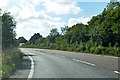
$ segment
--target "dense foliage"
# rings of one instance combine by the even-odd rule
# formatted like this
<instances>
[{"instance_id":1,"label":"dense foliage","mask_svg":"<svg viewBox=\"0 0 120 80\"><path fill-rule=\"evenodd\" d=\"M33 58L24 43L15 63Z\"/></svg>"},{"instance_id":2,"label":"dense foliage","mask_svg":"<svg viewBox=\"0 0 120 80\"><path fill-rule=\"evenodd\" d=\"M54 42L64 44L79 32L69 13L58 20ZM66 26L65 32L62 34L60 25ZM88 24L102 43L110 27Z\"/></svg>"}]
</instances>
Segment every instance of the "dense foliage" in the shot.
<instances>
[{"instance_id":1,"label":"dense foliage","mask_svg":"<svg viewBox=\"0 0 120 80\"><path fill-rule=\"evenodd\" d=\"M22 47L32 47L45 48L52 49L65 50L81 52L85 52L97 54L112 55L120 56L120 3L118 2L112 2L108 3L108 4L106 8L105 7L102 13L96 16L93 16L91 20L88 23L88 25L85 25L81 23L79 23L73 26L68 28L69 27L61 28L61 33L62 31L61 35L56 28L51 30L50 34L45 38L41 37L36 40L35 43L32 43L28 42Z\"/></svg>"},{"instance_id":2,"label":"dense foliage","mask_svg":"<svg viewBox=\"0 0 120 80\"><path fill-rule=\"evenodd\" d=\"M16 28L16 23L13 18L10 14L10 13L5 12L2 17L2 39L3 43L2 41L2 47L3 49L12 48L16 46L17 46L16 43L16 42L15 38L16 34L14 30L15 26Z\"/></svg>"},{"instance_id":3,"label":"dense foliage","mask_svg":"<svg viewBox=\"0 0 120 80\"><path fill-rule=\"evenodd\" d=\"M2 26L0 26L2 30L2 65L0 62L0 66L2 66L2 72L0 69L0 73L2 73L2 75L0 75L0 77L4 78L9 77L12 73L21 63L22 59L22 55L20 51L19 51L17 47L18 45L17 40L15 38L16 34L14 30L16 26L16 23L14 19L11 15L9 15L11 14L5 11L1 17L2 17Z\"/></svg>"}]
</instances>

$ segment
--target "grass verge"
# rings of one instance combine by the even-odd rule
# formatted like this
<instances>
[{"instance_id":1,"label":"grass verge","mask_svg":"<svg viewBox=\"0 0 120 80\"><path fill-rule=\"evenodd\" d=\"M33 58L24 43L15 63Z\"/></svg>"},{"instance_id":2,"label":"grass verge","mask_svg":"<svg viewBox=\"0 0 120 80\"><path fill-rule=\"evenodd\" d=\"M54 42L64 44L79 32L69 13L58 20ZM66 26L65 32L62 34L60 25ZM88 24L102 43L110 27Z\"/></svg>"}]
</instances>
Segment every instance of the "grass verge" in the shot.
<instances>
[{"instance_id":1,"label":"grass verge","mask_svg":"<svg viewBox=\"0 0 120 80\"><path fill-rule=\"evenodd\" d=\"M4 80L4 78L8 78L21 64L23 59L22 60L23 56L23 55L21 51L17 48L13 48L11 49L3 50L2 55L2 62L1 67L2 65L2 70L0 72L2 75L0 77L2 77Z\"/></svg>"}]
</instances>

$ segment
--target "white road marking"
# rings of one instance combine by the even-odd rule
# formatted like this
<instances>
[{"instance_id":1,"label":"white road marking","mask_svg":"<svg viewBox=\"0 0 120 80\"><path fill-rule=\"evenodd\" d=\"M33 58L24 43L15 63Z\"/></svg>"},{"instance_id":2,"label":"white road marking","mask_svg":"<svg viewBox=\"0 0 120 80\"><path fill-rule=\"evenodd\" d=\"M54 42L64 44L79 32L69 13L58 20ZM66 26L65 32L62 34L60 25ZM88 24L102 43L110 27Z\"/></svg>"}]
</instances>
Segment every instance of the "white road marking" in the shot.
<instances>
[{"instance_id":1,"label":"white road marking","mask_svg":"<svg viewBox=\"0 0 120 80\"><path fill-rule=\"evenodd\" d=\"M120 72L116 71L114 71L115 73L120 74Z\"/></svg>"},{"instance_id":2,"label":"white road marking","mask_svg":"<svg viewBox=\"0 0 120 80\"><path fill-rule=\"evenodd\" d=\"M32 58L26 53L25 54L30 58L31 62L31 68L30 72L28 76L28 79L26 80L31 80L32 76L33 76L34 68L34 63Z\"/></svg>"},{"instance_id":3,"label":"white road marking","mask_svg":"<svg viewBox=\"0 0 120 80\"><path fill-rule=\"evenodd\" d=\"M94 66L96 65L88 62L75 59L72 60L79 62L86 64L93 66Z\"/></svg>"}]
</instances>

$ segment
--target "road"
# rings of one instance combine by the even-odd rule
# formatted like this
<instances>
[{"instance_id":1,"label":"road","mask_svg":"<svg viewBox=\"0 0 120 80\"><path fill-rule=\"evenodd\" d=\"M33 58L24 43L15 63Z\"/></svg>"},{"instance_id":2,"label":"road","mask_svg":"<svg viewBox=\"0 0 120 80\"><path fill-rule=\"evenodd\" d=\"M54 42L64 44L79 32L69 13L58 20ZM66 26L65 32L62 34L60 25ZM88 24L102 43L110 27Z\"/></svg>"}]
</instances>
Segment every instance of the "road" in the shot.
<instances>
[{"instance_id":1,"label":"road","mask_svg":"<svg viewBox=\"0 0 120 80\"><path fill-rule=\"evenodd\" d=\"M18 70L15 74L10 77L13 78L17 78L19 75L19 78L29 78L27 77L36 78L118 78L119 71L118 73L118 57L106 56L95 55L91 54L83 53L78 53L65 51L51 50L43 49L25 48L21 48L21 51L28 55L28 57L26 56L28 60L27 64L29 65L29 67L29 68L21 69L23 70ZM29 60L31 60L31 58L33 62L31 65ZM30 68L31 67L32 65L32 68Z\"/></svg>"}]
</instances>

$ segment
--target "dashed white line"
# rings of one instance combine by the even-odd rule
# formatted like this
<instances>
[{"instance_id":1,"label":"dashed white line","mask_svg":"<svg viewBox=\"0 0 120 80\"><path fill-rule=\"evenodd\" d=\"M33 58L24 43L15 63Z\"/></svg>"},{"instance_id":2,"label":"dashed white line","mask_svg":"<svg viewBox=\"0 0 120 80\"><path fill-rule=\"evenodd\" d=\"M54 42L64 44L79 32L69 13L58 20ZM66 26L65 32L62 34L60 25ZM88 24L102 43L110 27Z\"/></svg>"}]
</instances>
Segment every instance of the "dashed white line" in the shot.
<instances>
[{"instance_id":1,"label":"dashed white line","mask_svg":"<svg viewBox=\"0 0 120 80\"><path fill-rule=\"evenodd\" d=\"M87 64L93 66L94 66L96 65L88 62L75 59L72 59L75 61Z\"/></svg>"},{"instance_id":2,"label":"dashed white line","mask_svg":"<svg viewBox=\"0 0 120 80\"><path fill-rule=\"evenodd\" d=\"M31 68L30 72L28 76L28 79L26 80L31 80L32 76L33 76L34 68L34 63L32 58L26 53L25 54L30 58L31 62Z\"/></svg>"},{"instance_id":3,"label":"dashed white line","mask_svg":"<svg viewBox=\"0 0 120 80\"><path fill-rule=\"evenodd\" d=\"M116 71L114 71L115 73L120 74L120 72Z\"/></svg>"}]
</instances>

